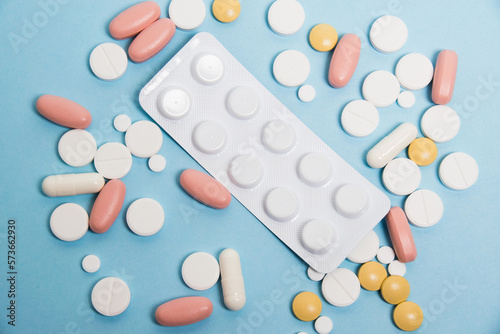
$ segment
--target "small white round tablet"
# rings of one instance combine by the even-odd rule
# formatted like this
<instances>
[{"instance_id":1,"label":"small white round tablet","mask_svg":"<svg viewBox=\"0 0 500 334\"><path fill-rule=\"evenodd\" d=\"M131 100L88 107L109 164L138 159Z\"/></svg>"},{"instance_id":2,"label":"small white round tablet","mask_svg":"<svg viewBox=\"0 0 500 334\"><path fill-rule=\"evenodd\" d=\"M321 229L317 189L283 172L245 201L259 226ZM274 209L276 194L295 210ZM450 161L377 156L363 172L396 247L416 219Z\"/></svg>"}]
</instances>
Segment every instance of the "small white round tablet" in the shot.
<instances>
[{"instance_id":1,"label":"small white round tablet","mask_svg":"<svg viewBox=\"0 0 500 334\"><path fill-rule=\"evenodd\" d=\"M313 254L317 254L321 255L326 253L333 247L335 240L335 231L331 225L324 221L320 220L311 220L304 226L300 235L301 243L309 252Z\"/></svg>"},{"instance_id":2,"label":"small white round tablet","mask_svg":"<svg viewBox=\"0 0 500 334\"><path fill-rule=\"evenodd\" d=\"M270 122L264 127L261 135L261 139L265 147L271 151L275 153L286 153L290 151L294 146L296 142L296 136L295 131L292 126L288 123L282 120L278 119Z\"/></svg>"},{"instance_id":3,"label":"small white round tablet","mask_svg":"<svg viewBox=\"0 0 500 334\"><path fill-rule=\"evenodd\" d=\"M310 73L310 64L308 59L302 52L295 50L287 50L280 53L275 59L273 66L273 74L275 79L282 85L286 87L296 87L302 85L307 79ZM287 2L292 0L283 0Z\"/></svg>"},{"instance_id":4,"label":"small white round tablet","mask_svg":"<svg viewBox=\"0 0 500 334\"><path fill-rule=\"evenodd\" d=\"M316 96L316 91L314 87L310 85L304 85L300 87L298 91L298 96L301 101L306 103L311 102L313 101Z\"/></svg>"},{"instance_id":5,"label":"small white round tablet","mask_svg":"<svg viewBox=\"0 0 500 334\"><path fill-rule=\"evenodd\" d=\"M97 46L92 52L90 56L90 66L92 71L99 79L107 81L116 80L123 76L127 68L128 62L128 58L126 52L119 45L112 43L104 43Z\"/></svg>"},{"instance_id":6,"label":"small white round tablet","mask_svg":"<svg viewBox=\"0 0 500 334\"><path fill-rule=\"evenodd\" d=\"M161 149L163 141L163 136L159 127L154 122L144 120L133 123L126 132L125 137L125 142L127 147L134 156L142 158L147 158L153 156Z\"/></svg>"},{"instance_id":7,"label":"small white round tablet","mask_svg":"<svg viewBox=\"0 0 500 334\"><path fill-rule=\"evenodd\" d=\"M247 119L251 118L255 116L260 106L260 100L258 95L256 91L250 87L244 86L240 86L231 90L227 96L226 101L226 105L229 112L235 117L239 119Z\"/></svg>"},{"instance_id":8,"label":"small white round tablet","mask_svg":"<svg viewBox=\"0 0 500 334\"><path fill-rule=\"evenodd\" d=\"M295 0L276 0L270 7L268 13L268 23L270 27L276 34L284 36L289 36L298 32L304 24L305 18L305 13L303 8L299 2Z\"/></svg>"},{"instance_id":9,"label":"small white round tablet","mask_svg":"<svg viewBox=\"0 0 500 334\"><path fill-rule=\"evenodd\" d=\"M314 325L315 330L320 334L329 334L333 329L333 323L331 319L329 317L325 316L321 316L315 320Z\"/></svg>"},{"instance_id":10,"label":"small white round tablet","mask_svg":"<svg viewBox=\"0 0 500 334\"><path fill-rule=\"evenodd\" d=\"M424 189L420 189L412 193L405 201L404 209L408 219L413 225L421 227L430 227L437 223L442 217L444 209L442 201L438 195L432 191Z\"/></svg>"},{"instance_id":11,"label":"small white round tablet","mask_svg":"<svg viewBox=\"0 0 500 334\"><path fill-rule=\"evenodd\" d=\"M408 30L406 24L398 17L391 15L385 15L376 20L371 27L369 35L370 41L373 47L380 52L385 53L391 53L400 50L406 42L408 37Z\"/></svg>"},{"instance_id":12,"label":"small white round tablet","mask_svg":"<svg viewBox=\"0 0 500 334\"><path fill-rule=\"evenodd\" d=\"M425 136L436 142L446 142L454 138L457 134L460 128L460 119L455 110L448 106L444 105L437 105L428 109L421 118L421 129Z\"/></svg>"},{"instance_id":13,"label":"small white round tablet","mask_svg":"<svg viewBox=\"0 0 500 334\"><path fill-rule=\"evenodd\" d=\"M197 252L188 256L183 263L181 271L182 273L182 277L186 285L192 289L200 291L209 289L215 285L219 278L220 269L218 261L210 254L203 252Z\"/></svg>"},{"instance_id":14,"label":"small white round tablet","mask_svg":"<svg viewBox=\"0 0 500 334\"><path fill-rule=\"evenodd\" d=\"M131 297L130 289L124 281L116 277L106 277L97 282L92 291L91 296L92 304L96 311L105 316L115 316L124 312L129 305Z\"/></svg>"},{"instance_id":15,"label":"small white round tablet","mask_svg":"<svg viewBox=\"0 0 500 334\"><path fill-rule=\"evenodd\" d=\"M203 23L206 16L206 7L203 0L171 0L168 11L169 18L173 21L177 28L184 30L193 30L199 27Z\"/></svg>"},{"instance_id":16,"label":"small white round tablet","mask_svg":"<svg viewBox=\"0 0 500 334\"><path fill-rule=\"evenodd\" d=\"M460 152L456 152L450 154L444 158L439 167L439 177L442 183L450 189L459 190L463 190L472 186L477 180L479 173L478 165L474 159L468 154Z\"/></svg>"},{"instance_id":17,"label":"small white round tablet","mask_svg":"<svg viewBox=\"0 0 500 334\"><path fill-rule=\"evenodd\" d=\"M97 151L94 160L94 164L97 171L100 175L108 179L116 179L124 177L130 171L132 164L132 156L128 148L123 144L115 142L111 142L102 145Z\"/></svg>"},{"instance_id":18,"label":"small white round tablet","mask_svg":"<svg viewBox=\"0 0 500 334\"><path fill-rule=\"evenodd\" d=\"M356 301L360 293L360 283L358 277L350 270L343 268L337 268L336 270L326 275L322 282L322 293L326 301L331 304L338 307L345 307L350 305Z\"/></svg>"},{"instance_id":19,"label":"small white round tablet","mask_svg":"<svg viewBox=\"0 0 500 334\"><path fill-rule=\"evenodd\" d=\"M85 271L89 273L93 273L99 270L101 263L99 258L95 255L86 255L82 261L82 267Z\"/></svg>"},{"instance_id":20,"label":"small white round tablet","mask_svg":"<svg viewBox=\"0 0 500 334\"><path fill-rule=\"evenodd\" d=\"M369 204L369 199L365 191L362 187L352 184L346 184L339 189L336 193L334 199L334 205L337 211L345 217L353 219L359 217L365 213L368 208Z\"/></svg>"},{"instance_id":21,"label":"small white round tablet","mask_svg":"<svg viewBox=\"0 0 500 334\"><path fill-rule=\"evenodd\" d=\"M224 65L222 61L218 56L211 54L203 54L197 57L196 57L193 63L193 72L196 78L199 82L203 84L210 85L217 83L222 77L224 73Z\"/></svg>"},{"instance_id":22,"label":"small white round tablet","mask_svg":"<svg viewBox=\"0 0 500 334\"><path fill-rule=\"evenodd\" d=\"M73 203L65 203L58 206L52 213L50 219L50 228L54 235L61 240L66 241L74 241L83 237L88 230L89 222L89 216L85 209L80 205Z\"/></svg>"},{"instance_id":23,"label":"small white round tablet","mask_svg":"<svg viewBox=\"0 0 500 334\"><path fill-rule=\"evenodd\" d=\"M114 119L113 124L116 130L120 132L126 132L128 128L129 128L131 124L131 120L129 116L125 114L119 114L121 115L117 115Z\"/></svg>"},{"instance_id":24,"label":"small white round tablet","mask_svg":"<svg viewBox=\"0 0 500 334\"><path fill-rule=\"evenodd\" d=\"M377 127L379 123L379 114L377 108L371 103L365 100L354 100L347 104L344 108L341 115L341 124L345 132L354 137L363 137L372 133Z\"/></svg>"},{"instance_id":25,"label":"small white round tablet","mask_svg":"<svg viewBox=\"0 0 500 334\"><path fill-rule=\"evenodd\" d=\"M421 180L421 173L418 165L410 159L404 158L396 158L388 163L384 168L382 175L382 181L387 190L396 195L402 196L411 194L413 192L419 187Z\"/></svg>"},{"instance_id":26,"label":"small white round tablet","mask_svg":"<svg viewBox=\"0 0 500 334\"><path fill-rule=\"evenodd\" d=\"M400 93L400 87L398 79L390 72L382 70L378 70L371 73L367 76L363 83L362 90L363 97L377 107L387 107L394 103L397 99Z\"/></svg>"},{"instance_id":27,"label":"small white round tablet","mask_svg":"<svg viewBox=\"0 0 500 334\"><path fill-rule=\"evenodd\" d=\"M433 78L434 70L432 63L426 56L418 53L411 53L402 57L398 62L396 68L395 73L402 87L409 90L418 90L427 86Z\"/></svg>"},{"instance_id":28,"label":"small white round tablet","mask_svg":"<svg viewBox=\"0 0 500 334\"><path fill-rule=\"evenodd\" d=\"M97 148L96 142L93 136L87 131L79 129L73 129L64 134L59 141L58 146L58 151L61 158L67 165L74 167L81 167L89 164L94 158Z\"/></svg>"},{"instance_id":29,"label":"small white round tablet","mask_svg":"<svg viewBox=\"0 0 500 334\"><path fill-rule=\"evenodd\" d=\"M311 267L310 266L307 270L307 274L310 280L311 279L313 281L321 281L325 276L325 274L317 271Z\"/></svg>"},{"instance_id":30,"label":"small white round tablet","mask_svg":"<svg viewBox=\"0 0 500 334\"><path fill-rule=\"evenodd\" d=\"M346 258L352 262L353 262L362 264L372 260L376 255L378 251L379 247L379 239L376 233L372 229L361 241L349 254Z\"/></svg>"},{"instance_id":31,"label":"small white round tablet","mask_svg":"<svg viewBox=\"0 0 500 334\"><path fill-rule=\"evenodd\" d=\"M264 206L265 210L270 217L275 220L281 222L286 222L292 220L297 214L299 210L299 200L296 194L292 191L286 188L276 188L267 194L265 199Z\"/></svg>"},{"instance_id":32,"label":"small white round tablet","mask_svg":"<svg viewBox=\"0 0 500 334\"><path fill-rule=\"evenodd\" d=\"M189 95L183 89L177 88L168 88L163 91L159 94L158 99L158 107L161 114L166 117L172 120L177 120L182 118L189 112L191 104Z\"/></svg>"},{"instance_id":33,"label":"small white round tablet","mask_svg":"<svg viewBox=\"0 0 500 334\"><path fill-rule=\"evenodd\" d=\"M203 121L196 126L193 132L192 138L193 142L197 149L206 154L215 154L219 152L223 149L226 144L227 140L227 134L225 129L220 123L213 121Z\"/></svg>"},{"instance_id":34,"label":"small white round tablet","mask_svg":"<svg viewBox=\"0 0 500 334\"><path fill-rule=\"evenodd\" d=\"M406 265L403 263L397 260L393 260L388 266L388 271L390 275L404 276L406 273Z\"/></svg>"},{"instance_id":35,"label":"small white round tablet","mask_svg":"<svg viewBox=\"0 0 500 334\"><path fill-rule=\"evenodd\" d=\"M151 156L148 161L148 165L151 171L156 172L161 172L165 169L166 165L166 159L161 155L156 154L156 155Z\"/></svg>"},{"instance_id":36,"label":"small white round tablet","mask_svg":"<svg viewBox=\"0 0 500 334\"><path fill-rule=\"evenodd\" d=\"M393 249L391 247L387 246L383 246L382 248L381 246L377 252L377 259L380 263L384 264L388 264L395 260L395 253Z\"/></svg>"},{"instance_id":37,"label":"small white round tablet","mask_svg":"<svg viewBox=\"0 0 500 334\"><path fill-rule=\"evenodd\" d=\"M150 236L156 234L162 227L164 223L165 217L164 211L161 205L156 201L150 198L141 198L134 201L127 210L126 216L126 220L129 227L135 234L142 236Z\"/></svg>"},{"instance_id":38,"label":"small white round tablet","mask_svg":"<svg viewBox=\"0 0 500 334\"><path fill-rule=\"evenodd\" d=\"M311 186L317 187L324 185L331 179L332 175L332 166L330 161L327 157L322 154L318 153L309 153L302 157L298 165L298 174L301 179L306 183Z\"/></svg>"},{"instance_id":39,"label":"small white round tablet","mask_svg":"<svg viewBox=\"0 0 500 334\"><path fill-rule=\"evenodd\" d=\"M228 173L232 181L238 186L242 188L247 188L247 189L256 187L262 179L264 174L264 168L262 164L256 156L251 154L247 154L243 155L240 155L234 158L231 162L229 166Z\"/></svg>"},{"instance_id":40,"label":"small white round tablet","mask_svg":"<svg viewBox=\"0 0 500 334\"><path fill-rule=\"evenodd\" d=\"M415 105L416 99L415 94L409 91L402 91L399 95L397 101L399 106L406 109L410 108Z\"/></svg>"}]
</instances>

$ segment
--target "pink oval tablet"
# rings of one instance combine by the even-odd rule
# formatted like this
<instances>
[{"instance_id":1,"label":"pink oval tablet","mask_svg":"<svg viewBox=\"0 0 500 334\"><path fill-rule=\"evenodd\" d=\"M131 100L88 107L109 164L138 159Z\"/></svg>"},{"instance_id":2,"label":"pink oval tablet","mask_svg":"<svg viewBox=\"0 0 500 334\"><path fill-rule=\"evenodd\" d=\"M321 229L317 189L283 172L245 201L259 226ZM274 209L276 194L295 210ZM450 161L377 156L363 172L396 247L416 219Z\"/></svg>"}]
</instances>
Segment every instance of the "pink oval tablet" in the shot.
<instances>
[{"instance_id":1,"label":"pink oval tablet","mask_svg":"<svg viewBox=\"0 0 500 334\"><path fill-rule=\"evenodd\" d=\"M434 103L444 105L450 102L453 94L456 77L458 61L458 57L456 52L452 50L444 50L439 53L436 64L434 73L432 89L432 99Z\"/></svg>"},{"instance_id":2,"label":"pink oval tablet","mask_svg":"<svg viewBox=\"0 0 500 334\"><path fill-rule=\"evenodd\" d=\"M119 14L112 20L109 26L109 31L113 38L118 39L125 39L136 35L159 18L161 13L160 5L153 1L144 1L146 2L139 3L130 7Z\"/></svg>"},{"instance_id":3,"label":"pink oval tablet","mask_svg":"<svg viewBox=\"0 0 500 334\"><path fill-rule=\"evenodd\" d=\"M165 303L158 307L155 313L155 318L160 325L167 326L182 326L192 324L203 320L207 318L211 315L213 308L212 302L208 298L204 297L192 296L194 297L185 297L176 299Z\"/></svg>"},{"instance_id":4,"label":"pink oval tablet","mask_svg":"<svg viewBox=\"0 0 500 334\"><path fill-rule=\"evenodd\" d=\"M128 50L130 59L135 62L143 62L151 58L163 49L169 42L175 34L175 24L169 18L163 18L156 21L143 30L132 42Z\"/></svg>"},{"instance_id":5,"label":"pink oval tablet","mask_svg":"<svg viewBox=\"0 0 500 334\"><path fill-rule=\"evenodd\" d=\"M328 78L330 85L336 88L342 88L349 82L353 75L357 66L361 50L361 41L357 35L349 33L344 35L338 43L333 53L330 64Z\"/></svg>"},{"instance_id":6,"label":"pink oval tablet","mask_svg":"<svg viewBox=\"0 0 500 334\"><path fill-rule=\"evenodd\" d=\"M104 233L110 228L118 216L122 208L126 192L126 186L120 179L112 179L101 190L94 203L91 213L89 223L91 230L96 233Z\"/></svg>"},{"instance_id":7,"label":"pink oval tablet","mask_svg":"<svg viewBox=\"0 0 500 334\"><path fill-rule=\"evenodd\" d=\"M200 171L192 169L188 169L183 171L180 177L180 183L182 187L187 193L200 202L213 208L220 209L226 208L231 203L231 194L222 184L209 175Z\"/></svg>"},{"instance_id":8,"label":"pink oval tablet","mask_svg":"<svg viewBox=\"0 0 500 334\"><path fill-rule=\"evenodd\" d=\"M76 129L85 129L91 124L92 118L90 112L85 108L73 101L62 97L51 95L41 95L36 102L36 108L40 114L49 120L59 125Z\"/></svg>"},{"instance_id":9,"label":"pink oval tablet","mask_svg":"<svg viewBox=\"0 0 500 334\"><path fill-rule=\"evenodd\" d=\"M406 216L403 210L399 207L392 207L386 217L386 222L392 244L399 261L405 263L410 262L415 260L417 256L417 251L409 224Z\"/></svg>"}]
</instances>

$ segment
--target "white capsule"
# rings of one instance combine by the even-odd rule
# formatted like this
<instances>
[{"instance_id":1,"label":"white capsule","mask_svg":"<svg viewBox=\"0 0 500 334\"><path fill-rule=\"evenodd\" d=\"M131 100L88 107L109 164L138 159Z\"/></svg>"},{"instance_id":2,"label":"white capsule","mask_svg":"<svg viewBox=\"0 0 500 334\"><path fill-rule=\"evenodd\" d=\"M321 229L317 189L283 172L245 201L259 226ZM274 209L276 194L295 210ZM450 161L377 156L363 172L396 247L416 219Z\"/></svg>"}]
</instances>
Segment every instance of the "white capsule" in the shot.
<instances>
[{"instance_id":1,"label":"white capsule","mask_svg":"<svg viewBox=\"0 0 500 334\"><path fill-rule=\"evenodd\" d=\"M105 183L104 178L97 173L82 173L80 174L67 174L53 175L46 177L42 183L42 189L45 195L52 197L70 196L82 194L96 193L101 190Z\"/></svg>"},{"instance_id":2,"label":"white capsule","mask_svg":"<svg viewBox=\"0 0 500 334\"><path fill-rule=\"evenodd\" d=\"M220 253L219 259L221 275L221 279L224 301L227 308L233 311L238 311L244 307L246 300L244 282L242 274L240 259L239 255L234 249L226 249Z\"/></svg>"},{"instance_id":3,"label":"white capsule","mask_svg":"<svg viewBox=\"0 0 500 334\"><path fill-rule=\"evenodd\" d=\"M393 159L413 141L417 137L418 131L414 124L408 123L403 123L385 137L370 150L367 155L367 163L373 168L382 168Z\"/></svg>"}]
</instances>

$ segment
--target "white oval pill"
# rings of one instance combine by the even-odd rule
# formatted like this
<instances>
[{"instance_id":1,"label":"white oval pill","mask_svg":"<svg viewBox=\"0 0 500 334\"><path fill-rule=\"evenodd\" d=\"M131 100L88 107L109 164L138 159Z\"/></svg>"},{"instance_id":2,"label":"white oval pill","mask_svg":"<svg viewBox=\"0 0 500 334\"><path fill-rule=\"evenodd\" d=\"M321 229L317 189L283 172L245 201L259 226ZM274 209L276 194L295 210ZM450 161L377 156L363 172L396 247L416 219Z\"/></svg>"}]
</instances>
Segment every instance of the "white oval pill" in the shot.
<instances>
[{"instance_id":1,"label":"white oval pill","mask_svg":"<svg viewBox=\"0 0 500 334\"><path fill-rule=\"evenodd\" d=\"M406 108L404 109L410 108L415 104L416 98L414 94L412 92L408 91L402 91L399 95L397 100L398 104L401 108Z\"/></svg>"},{"instance_id":2,"label":"white oval pill","mask_svg":"<svg viewBox=\"0 0 500 334\"><path fill-rule=\"evenodd\" d=\"M125 141L126 145L132 154L137 157L146 158L153 156L161 149L163 141L163 136L159 127L154 122L144 120L133 123L128 129L125 136Z\"/></svg>"},{"instance_id":3,"label":"white oval pill","mask_svg":"<svg viewBox=\"0 0 500 334\"><path fill-rule=\"evenodd\" d=\"M402 87L409 90L418 90L427 86L432 80L434 73L434 69L431 61L424 55L417 53L411 53L402 57L398 62L396 68L395 73Z\"/></svg>"},{"instance_id":4,"label":"white oval pill","mask_svg":"<svg viewBox=\"0 0 500 334\"><path fill-rule=\"evenodd\" d=\"M294 130L292 126L288 123L284 121L280 120L275 120L268 123L264 128L262 132L261 138L263 143L266 148L275 153L285 153L290 151L294 147L296 140L296 135Z\"/></svg>"},{"instance_id":5,"label":"white oval pill","mask_svg":"<svg viewBox=\"0 0 500 334\"><path fill-rule=\"evenodd\" d=\"M428 109L421 118L421 129L425 136L436 142L446 142L454 138L457 134L460 128L460 119L455 110L448 106L444 105L437 105Z\"/></svg>"},{"instance_id":6,"label":"white oval pill","mask_svg":"<svg viewBox=\"0 0 500 334\"><path fill-rule=\"evenodd\" d=\"M126 132L128 128L129 128L131 124L131 120L129 116L125 114L119 114L121 115L117 115L114 119L113 124L116 130L120 132Z\"/></svg>"},{"instance_id":7,"label":"white oval pill","mask_svg":"<svg viewBox=\"0 0 500 334\"><path fill-rule=\"evenodd\" d=\"M299 209L299 200L296 194L292 191L288 189L284 188L276 188L269 192L266 197L264 203L264 207L268 215L273 219L280 222L286 222L291 220L296 217Z\"/></svg>"},{"instance_id":8,"label":"white oval pill","mask_svg":"<svg viewBox=\"0 0 500 334\"><path fill-rule=\"evenodd\" d=\"M382 248L381 246L377 252L377 259L380 263L384 264L388 264L395 260L395 253L393 249L391 247L387 246L383 246Z\"/></svg>"},{"instance_id":9,"label":"white oval pill","mask_svg":"<svg viewBox=\"0 0 500 334\"><path fill-rule=\"evenodd\" d=\"M106 277L97 282L92 291L91 296L92 304L96 311L105 316L115 316L124 312L129 305L131 297L129 288L124 281L116 277Z\"/></svg>"},{"instance_id":10,"label":"white oval pill","mask_svg":"<svg viewBox=\"0 0 500 334\"><path fill-rule=\"evenodd\" d=\"M311 253L321 255L327 253L332 247L335 241L335 232L332 226L326 222L321 220L312 220L305 224L300 235L301 241L303 246Z\"/></svg>"},{"instance_id":11,"label":"white oval pill","mask_svg":"<svg viewBox=\"0 0 500 334\"><path fill-rule=\"evenodd\" d=\"M161 205L156 201L150 198L141 198L134 201L127 210L126 216L126 220L129 227L135 234L142 236L150 236L156 234L162 227L164 223L165 217L164 211Z\"/></svg>"},{"instance_id":12,"label":"white oval pill","mask_svg":"<svg viewBox=\"0 0 500 334\"><path fill-rule=\"evenodd\" d=\"M339 189L336 193L334 199L334 205L337 211L341 214L347 218L357 218L365 213L369 205L369 199L364 189L358 185L350 184L346 184Z\"/></svg>"},{"instance_id":13,"label":"white oval pill","mask_svg":"<svg viewBox=\"0 0 500 334\"><path fill-rule=\"evenodd\" d=\"M227 96L226 101L226 105L229 112L235 117L239 119L247 119L251 118L256 115L257 111L259 110L260 102L259 96L255 90L249 87L245 86L240 86L231 90Z\"/></svg>"},{"instance_id":14,"label":"white oval pill","mask_svg":"<svg viewBox=\"0 0 500 334\"><path fill-rule=\"evenodd\" d=\"M284 36L289 36L298 32L304 24L305 18L305 13L303 8L299 2L295 0L276 0L270 7L268 13L268 23L270 27L276 34Z\"/></svg>"},{"instance_id":15,"label":"white oval pill","mask_svg":"<svg viewBox=\"0 0 500 334\"><path fill-rule=\"evenodd\" d=\"M468 154L460 152L456 152L450 154L444 158L439 167L439 177L442 183L450 189L459 190L463 190L472 186L477 180L479 173L478 165L474 159Z\"/></svg>"},{"instance_id":16,"label":"white oval pill","mask_svg":"<svg viewBox=\"0 0 500 334\"><path fill-rule=\"evenodd\" d=\"M404 276L406 272L406 265L403 263L397 260L393 260L388 266L388 271L390 275Z\"/></svg>"},{"instance_id":17,"label":"white oval pill","mask_svg":"<svg viewBox=\"0 0 500 334\"><path fill-rule=\"evenodd\" d=\"M307 103L313 101L316 96L316 91L314 87L310 85L304 85L300 87L298 91L298 96L301 101Z\"/></svg>"},{"instance_id":18,"label":"white oval pill","mask_svg":"<svg viewBox=\"0 0 500 334\"><path fill-rule=\"evenodd\" d=\"M370 41L373 47L380 52L385 53L391 53L400 50L406 42L408 37L408 30L406 24L398 17L391 15L385 15L376 20L371 27L369 35Z\"/></svg>"},{"instance_id":19,"label":"white oval pill","mask_svg":"<svg viewBox=\"0 0 500 334\"><path fill-rule=\"evenodd\" d=\"M244 155L240 155L232 160L229 166L228 173L232 181L237 185L242 188L247 188L247 189L256 187L259 184L263 177L264 172L264 168L262 164L256 156L249 154Z\"/></svg>"},{"instance_id":20,"label":"white oval pill","mask_svg":"<svg viewBox=\"0 0 500 334\"><path fill-rule=\"evenodd\" d=\"M400 87L398 79L390 72L382 70L378 70L371 73L367 76L363 83L362 90L363 97L377 107L386 107L394 103L398 98L400 91Z\"/></svg>"},{"instance_id":21,"label":"white oval pill","mask_svg":"<svg viewBox=\"0 0 500 334\"><path fill-rule=\"evenodd\" d=\"M302 157L298 165L298 172L299 176L303 181L309 185L314 187L321 186L325 184L331 179L332 173L332 166L330 160L325 156L319 153L310 153Z\"/></svg>"},{"instance_id":22,"label":"white oval pill","mask_svg":"<svg viewBox=\"0 0 500 334\"><path fill-rule=\"evenodd\" d=\"M203 0L171 0L168 11L169 18L174 22L176 27L183 30L192 30L198 28L203 22L206 16L206 7Z\"/></svg>"},{"instance_id":23,"label":"white oval pill","mask_svg":"<svg viewBox=\"0 0 500 334\"><path fill-rule=\"evenodd\" d=\"M405 201L404 209L408 219L413 225L421 227L430 227L437 223L442 217L444 209L442 201L438 195L432 191L424 189L420 189L412 193Z\"/></svg>"},{"instance_id":24,"label":"white oval pill","mask_svg":"<svg viewBox=\"0 0 500 334\"><path fill-rule=\"evenodd\" d=\"M315 329L318 334L329 334L333 329L333 323L331 319L329 317L325 316L320 316L320 317L316 319L314 323L314 327Z\"/></svg>"},{"instance_id":25,"label":"white oval pill","mask_svg":"<svg viewBox=\"0 0 500 334\"><path fill-rule=\"evenodd\" d=\"M95 255L86 255L82 261L82 267L85 271L89 273L93 273L99 270L101 263L99 258Z\"/></svg>"},{"instance_id":26,"label":"white oval pill","mask_svg":"<svg viewBox=\"0 0 500 334\"><path fill-rule=\"evenodd\" d=\"M148 161L148 165L152 172L160 172L164 170L166 166L166 159L161 155L156 154L156 155L151 156Z\"/></svg>"},{"instance_id":27,"label":"white oval pill","mask_svg":"<svg viewBox=\"0 0 500 334\"><path fill-rule=\"evenodd\" d=\"M211 54L204 54L195 58L192 69L195 76L198 81L203 84L210 85L217 83L222 77L224 73L224 65L222 61L218 56Z\"/></svg>"},{"instance_id":28,"label":"white oval pill","mask_svg":"<svg viewBox=\"0 0 500 334\"><path fill-rule=\"evenodd\" d=\"M307 274L309 278L313 281L320 281L325 277L325 273L321 273L317 271L311 267L310 266L307 270Z\"/></svg>"},{"instance_id":29,"label":"white oval pill","mask_svg":"<svg viewBox=\"0 0 500 334\"><path fill-rule=\"evenodd\" d=\"M59 141L58 146L58 151L61 158L68 165L75 167L81 167L89 164L94 158L97 148L96 142L93 136L87 131L79 129L73 129L64 134Z\"/></svg>"},{"instance_id":30,"label":"white oval pill","mask_svg":"<svg viewBox=\"0 0 500 334\"><path fill-rule=\"evenodd\" d=\"M326 275L322 282L322 293L326 301L331 304L338 307L344 307L350 305L356 301L360 293L360 283L358 277L350 270L343 268L337 268L336 270Z\"/></svg>"},{"instance_id":31,"label":"white oval pill","mask_svg":"<svg viewBox=\"0 0 500 334\"><path fill-rule=\"evenodd\" d=\"M215 154L219 152L223 149L226 144L227 138L227 134L225 128L220 124L214 121L203 121L197 125L193 133L193 142L197 149L206 154Z\"/></svg>"},{"instance_id":32,"label":"white oval pill","mask_svg":"<svg viewBox=\"0 0 500 334\"><path fill-rule=\"evenodd\" d=\"M102 145L97 151L94 160L94 164L96 169L99 174L108 179L118 179L127 175L131 168L132 164L132 156L128 148L123 144L114 142L110 142Z\"/></svg>"},{"instance_id":33,"label":"white oval pill","mask_svg":"<svg viewBox=\"0 0 500 334\"><path fill-rule=\"evenodd\" d=\"M220 271L218 261L210 254L203 252L197 252L188 256L183 263L181 271L183 279L186 285L195 290L201 291L209 289L217 283Z\"/></svg>"},{"instance_id":34,"label":"white oval pill","mask_svg":"<svg viewBox=\"0 0 500 334\"><path fill-rule=\"evenodd\" d=\"M310 73L310 64L308 59L302 52L295 50L287 50L280 53L275 59L273 66L273 74L275 79L282 85L286 87L297 87L304 83L307 79ZM289 1L291 0L284 0Z\"/></svg>"},{"instance_id":35,"label":"white oval pill","mask_svg":"<svg viewBox=\"0 0 500 334\"><path fill-rule=\"evenodd\" d=\"M58 206L52 213L50 219L50 228L54 235L61 240L66 241L74 241L83 237L87 232L89 224L89 216L85 209L80 205L73 203L65 203Z\"/></svg>"},{"instance_id":36,"label":"white oval pill","mask_svg":"<svg viewBox=\"0 0 500 334\"><path fill-rule=\"evenodd\" d=\"M182 118L189 112L191 105L190 98L186 91L182 89L178 88L168 88L159 94L158 101L158 107L161 114L166 117L172 120L177 120Z\"/></svg>"},{"instance_id":37,"label":"white oval pill","mask_svg":"<svg viewBox=\"0 0 500 334\"><path fill-rule=\"evenodd\" d=\"M127 68L128 62L127 54L119 45L112 43L104 43L97 46L92 52L90 56L90 66L92 71L99 79L107 81L116 80L123 76Z\"/></svg>"},{"instance_id":38,"label":"white oval pill","mask_svg":"<svg viewBox=\"0 0 500 334\"><path fill-rule=\"evenodd\" d=\"M372 260L376 255L379 248L379 239L376 233L372 229L351 252L347 255L347 259L353 262L362 264Z\"/></svg>"},{"instance_id":39,"label":"white oval pill","mask_svg":"<svg viewBox=\"0 0 500 334\"><path fill-rule=\"evenodd\" d=\"M387 190L396 195L401 195L399 196L407 195L415 191L419 187L421 180L421 173L419 167L412 160L405 158L398 158L389 162L384 168L382 176L383 183Z\"/></svg>"},{"instance_id":40,"label":"white oval pill","mask_svg":"<svg viewBox=\"0 0 500 334\"><path fill-rule=\"evenodd\" d=\"M371 103L365 100L354 100L347 104L344 108L341 115L341 124L345 132L354 137L363 137L372 133L377 127L379 123L379 114L377 108Z\"/></svg>"}]
</instances>

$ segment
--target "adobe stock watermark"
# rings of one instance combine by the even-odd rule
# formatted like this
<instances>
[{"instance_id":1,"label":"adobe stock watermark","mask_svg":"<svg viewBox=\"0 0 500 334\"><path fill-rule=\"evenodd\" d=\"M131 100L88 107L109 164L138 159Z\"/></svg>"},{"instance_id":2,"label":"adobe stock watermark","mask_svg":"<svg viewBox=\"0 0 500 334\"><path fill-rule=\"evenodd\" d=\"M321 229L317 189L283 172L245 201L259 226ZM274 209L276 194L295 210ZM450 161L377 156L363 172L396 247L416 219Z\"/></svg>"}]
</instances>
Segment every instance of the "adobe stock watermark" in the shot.
<instances>
[{"instance_id":1,"label":"adobe stock watermark","mask_svg":"<svg viewBox=\"0 0 500 334\"><path fill-rule=\"evenodd\" d=\"M500 86L500 81L490 73L487 77L481 76L478 77L478 83L472 92L472 94L462 99L462 101L457 103L452 103L450 106L459 114L462 119L466 119L479 110L481 103L487 100L494 94L495 94Z\"/></svg>"}]
</instances>

